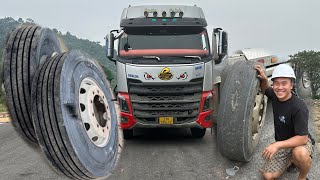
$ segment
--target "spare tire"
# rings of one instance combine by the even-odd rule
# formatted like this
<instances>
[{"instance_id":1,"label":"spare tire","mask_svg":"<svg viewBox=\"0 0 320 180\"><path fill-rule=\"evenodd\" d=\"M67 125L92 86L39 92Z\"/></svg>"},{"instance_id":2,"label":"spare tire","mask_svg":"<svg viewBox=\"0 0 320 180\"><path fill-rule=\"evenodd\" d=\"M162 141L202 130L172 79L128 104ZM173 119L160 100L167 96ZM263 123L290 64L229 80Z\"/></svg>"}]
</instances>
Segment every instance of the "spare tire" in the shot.
<instances>
[{"instance_id":1,"label":"spare tire","mask_svg":"<svg viewBox=\"0 0 320 180\"><path fill-rule=\"evenodd\" d=\"M267 99L261 91L259 81L257 78L257 74L253 67L255 63L248 61L237 61L230 68L221 93L221 102L220 102L217 120L217 141L219 150L221 154L231 160L240 161L250 161L253 153L257 146L261 135L261 131L265 118L267 103Z\"/></svg>"},{"instance_id":2,"label":"spare tire","mask_svg":"<svg viewBox=\"0 0 320 180\"><path fill-rule=\"evenodd\" d=\"M28 142L36 146L37 141L31 117L31 100L30 96L31 92L31 85L35 71L41 62L46 59L45 56L50 56L55 52L59 53L61 52L58 40L54 32L49 29L33 25L24 25L15 29L9 36L5 49L4 56L3 73L4 85L6 96L7 105L10 113L12 123L18 133Z\"/></svg>"},{"instance_id":3,"label":"spare tire","mask_svg":"<svg viewBox=\"0 0 320 180\"><path fill-rule=\"evenodd\" d=\"M92 179L109 175L115 166L121 149L121 141L118 124L118 107L113 100L115 99L112 89L101 68L95 61L78 51L71 51L53 57L38 69L33 81L32 98L32 111L35 130L41 148L50 163L57 172L73 179Z\"/></svg>"}]
</instances>

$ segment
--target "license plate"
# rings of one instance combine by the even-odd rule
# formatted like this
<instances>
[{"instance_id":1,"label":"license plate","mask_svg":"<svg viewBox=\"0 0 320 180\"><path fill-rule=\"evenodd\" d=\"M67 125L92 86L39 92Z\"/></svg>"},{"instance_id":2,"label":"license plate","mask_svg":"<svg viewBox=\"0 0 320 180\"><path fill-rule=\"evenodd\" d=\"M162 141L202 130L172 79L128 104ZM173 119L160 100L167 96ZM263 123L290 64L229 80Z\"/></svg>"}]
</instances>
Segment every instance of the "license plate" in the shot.
<instances>
[{"instance_id":1,"label":"license plate","mask_svg":"<svg viewBox=\"0 0 320 180\"><path fill-rule=\"evenodd\" d=\"M159 124L173 124L173 117L160 117L159 120Z\"/></svg>"}]
</instances>

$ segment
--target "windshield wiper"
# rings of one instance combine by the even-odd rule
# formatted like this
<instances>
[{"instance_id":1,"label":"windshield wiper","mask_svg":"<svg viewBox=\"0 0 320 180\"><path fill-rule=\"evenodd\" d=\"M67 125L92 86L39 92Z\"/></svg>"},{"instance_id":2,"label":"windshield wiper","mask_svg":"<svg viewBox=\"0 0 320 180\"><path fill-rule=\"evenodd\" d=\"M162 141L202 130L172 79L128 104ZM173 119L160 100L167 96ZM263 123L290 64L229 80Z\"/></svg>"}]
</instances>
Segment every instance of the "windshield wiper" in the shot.
<instances>
[{"instance_id":1,"label":"windshield wiper","mask_svg":"<svg viewBox=\"0 0 320 180\"><path fill-rule=\"evenodd\" d=\"M186 58L195 59L200 61L203 59L199 56L163 56L165 57L178 58Z\"/></svg>"},{"instance_id":2,"label":"windshield wiper","mask_svg":"<svg viewBox=\"0 0 320 180\"><path fill-rule=\"evenodd\" d=\"M158 59L156 60L161 61L160 57L156 56L136 56L134 57L129 57L126 59L141 59L139 58L148 59Z\"/></svg>"}]
</instances>

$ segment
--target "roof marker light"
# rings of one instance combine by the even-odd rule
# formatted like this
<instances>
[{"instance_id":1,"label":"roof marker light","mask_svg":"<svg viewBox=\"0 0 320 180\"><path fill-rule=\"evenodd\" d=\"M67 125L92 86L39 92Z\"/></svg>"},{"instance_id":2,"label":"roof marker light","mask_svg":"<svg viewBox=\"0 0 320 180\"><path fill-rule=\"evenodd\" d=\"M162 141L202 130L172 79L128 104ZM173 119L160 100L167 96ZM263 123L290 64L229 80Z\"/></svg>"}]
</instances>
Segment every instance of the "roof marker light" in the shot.
<instances>
[{"instance_id":1,"label":"roof marker light","mask_svg":"<svg viewBox=\"0 0 320 180\"><path fill-rule=\"evenodd\" d=\"M144 16L147 17L148 17L149 13L148 11L144 11Z\"/></svg>"},{"instance_id":2,"label":"roof marker light","mask_svg":"<svg viewBox=\"0 0 320 180\"><path fill-rule=\"evenodd\" d=\"M162 17L166 17L167 14L166 11L163 11L162 13Z\"/></svg>"},{"instance_id":3,"label":"roof marker light","mask_svg":"<svg viewBox=\"0 0 320 180\"><path fill-rule=\"evenodd\" d=\"M176 12L172 11L171 10L170 15L171 17L175 17Z\"/></svg>"},{"instance_id":4,"label":"roof marker light","mask_svg":"<svg viewBox=\"0 0 320 180\"><path fill-rule=\"evenodd\" d=\"M179 13L179 17L183 17L184 14L181 10Z\"/></svg>"},{"instance_id":5,"label":"roof marker light","mask_svg":"<svg viewBox=\"0 0 320 180\"><path fill-rule=\"evenodd\" d=\"M153 13L153 17L157 17L158 15L157 11L154 11Z\"/></svg>"}]
</instances>

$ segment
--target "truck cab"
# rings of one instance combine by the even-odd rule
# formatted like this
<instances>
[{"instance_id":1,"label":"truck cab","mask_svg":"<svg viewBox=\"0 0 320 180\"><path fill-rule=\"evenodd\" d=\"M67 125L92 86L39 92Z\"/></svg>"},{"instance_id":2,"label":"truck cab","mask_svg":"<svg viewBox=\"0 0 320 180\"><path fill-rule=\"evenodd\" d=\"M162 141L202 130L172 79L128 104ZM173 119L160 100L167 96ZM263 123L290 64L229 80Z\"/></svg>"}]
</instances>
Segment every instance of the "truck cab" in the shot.
<instances>
[{"instance_id":1,"label":"truck cab","mask_svg":"<svg viewBox=\"0 0 320 180\"><path fill-rule=\"evenodd\" d=\"M134 128L153 128L157 127L174 128L191 128L192 135L196 137L201 137L205 134L206 128L212 127L214 112L213 102L216 95L212 71L218 52L211 52L210 46L207 29L206 30L207 23L201 8L194 6L176 6L166 5L156 6L130 6L124 9L122 15L120 24L121 30L112 30L107 38L107 44L108 58L116 62L117 68L117 95L120 106L120 111L121 120L120 125L124 132L124 138L132 137ZM117 40L117 56L113 58L114 52L114 41Z\"/></svg>"}]
</instances>

